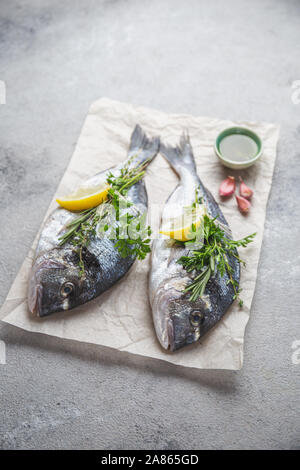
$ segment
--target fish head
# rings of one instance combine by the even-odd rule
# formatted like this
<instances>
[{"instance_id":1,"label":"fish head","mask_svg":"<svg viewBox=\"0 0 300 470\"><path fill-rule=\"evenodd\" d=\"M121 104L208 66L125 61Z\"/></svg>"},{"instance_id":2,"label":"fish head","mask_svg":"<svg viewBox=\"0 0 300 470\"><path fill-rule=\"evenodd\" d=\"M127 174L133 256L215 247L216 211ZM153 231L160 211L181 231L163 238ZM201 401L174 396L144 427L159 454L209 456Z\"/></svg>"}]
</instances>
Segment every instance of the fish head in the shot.
<instances>
[{"instance_id":1,"label":"fish head","mask_svg":"<svg viewBox=\"0 0 300 470\"><path fill-rule=\"evenodd\" d=\"M84 275L81 274L78 265L78 255L64 253L63 255L57 250L53 250L47 253L47 257L43 256L37 259L32 268L29 282L28 297L28 302L29 310L37 316L42 317L58 311L68 310L89 300L94 297L95 287L95 278L94 273L89 265L89 269L85 270Z\"/></svg>"},{"instance_id":2,"label":"fish head","mask_svg":"<svg viewBox=\"0 0 300 470\"><path fill-rule=\"evenodd\" d=\"M187 284L180 281L180 286L174 282L166 283L163 289L161 289L154 303L154 318L159 319L155 324L157 335L160 342L164 348L174 351L184 346L195 342L199 340L205 328L205 325L209 318L210 306L209 298L204 296L193 302L189 300L189 295L182 293Z\"/></svg>"}]
</instances>

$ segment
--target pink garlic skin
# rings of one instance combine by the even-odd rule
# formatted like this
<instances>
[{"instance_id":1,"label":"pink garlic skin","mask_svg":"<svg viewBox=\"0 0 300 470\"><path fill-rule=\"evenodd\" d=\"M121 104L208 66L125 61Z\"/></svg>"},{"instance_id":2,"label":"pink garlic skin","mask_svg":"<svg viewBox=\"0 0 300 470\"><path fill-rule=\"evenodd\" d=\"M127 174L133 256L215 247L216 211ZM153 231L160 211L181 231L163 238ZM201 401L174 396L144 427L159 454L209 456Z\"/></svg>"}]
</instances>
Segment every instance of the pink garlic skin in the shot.
<instances>
[{"instance_id":1,"label":"pink garlic skin","mask_svg":"<svg viewBox=\"0 0 300 470\"><path fill-rule=\"evenodd\" d=\"M223 197L226 197L231 195L235 192L236 186L235 179L233 176L229 176L224 180L223 180L220 186L219 191L219 195Z\"/></svg>"},{"instance_id":2,"label":"pink garlic skin","mask_svg":"<svg viewBox=\"0 0 300 470\"><path fill-rule=\"evenodd\" d=\"M245 198L241 196L235 195L237 203L239 209L243 214L247 214L249 212L251 205L250 201Z\"/></svg>"},{"instance_id":3,"label":"pink garlic skin","mask_svg":"<svg viewBox=\"0 0 300 470\"><path fill-rule=\"evenodd\" d=\"M252 195L253 195L253 191L247 186L241 177L239 177L240 181L240 185L239 189L240 195L241 196L244 198L251 199Z\"/></svg>"}]
</instances>

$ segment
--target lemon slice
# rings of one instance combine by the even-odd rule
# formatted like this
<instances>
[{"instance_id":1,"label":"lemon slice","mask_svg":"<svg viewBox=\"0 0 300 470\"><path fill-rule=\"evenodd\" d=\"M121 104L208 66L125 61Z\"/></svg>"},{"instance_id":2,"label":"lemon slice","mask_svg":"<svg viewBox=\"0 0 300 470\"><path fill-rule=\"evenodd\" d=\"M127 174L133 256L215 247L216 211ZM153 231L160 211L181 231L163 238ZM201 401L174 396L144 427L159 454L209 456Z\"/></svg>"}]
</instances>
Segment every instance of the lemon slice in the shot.
<instances>
[{"instance_id":1,"label":"lemon slice","mask_svg":"<svg viewBox=\"0 0 300 470\"><path fill-rule=\"evenodd\" d=\"M79 211L91 208L96 206L100 204L106 200L108 195L109 186L105 183L101 183L100 185L96 186L82 186L77 190L73 193L61 198L56 199L57 203L66 209L72 211Z\"/></svg>"},{"instance_id":2,"label":"lemon slice","mask_svg":"<svg viewBox=\"0 0 300 470\"><path fill-rule=\"evenodd\" d=\"M199 228L205 214L206 214L206 210L204 205L198 205L194 208L184 208L183 212L180 216L173 218L169 219L161 228L160 233L168 236L173 239L184 242L195 238L195 231Z\"/></svg>"}]
</instances>

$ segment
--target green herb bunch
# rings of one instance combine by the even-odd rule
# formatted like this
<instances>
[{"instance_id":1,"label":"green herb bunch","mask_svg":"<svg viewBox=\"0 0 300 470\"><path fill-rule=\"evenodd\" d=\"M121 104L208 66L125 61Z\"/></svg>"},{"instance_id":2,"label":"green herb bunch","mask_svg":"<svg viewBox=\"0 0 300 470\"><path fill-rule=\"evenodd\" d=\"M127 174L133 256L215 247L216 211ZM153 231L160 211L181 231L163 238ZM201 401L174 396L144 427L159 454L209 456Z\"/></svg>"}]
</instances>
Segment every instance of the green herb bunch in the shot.
<instances>
[{"instance_id":1,"label":"green herb bunch","mask_svg":"<svg viewBox=\"0 0 300 470\"><path fill-rule=\"evenodd\" d=\"M196 238L204 240L201 243L197 242L198 246L197 249L192 249L187 256L182 256L178 261L185 269L188 272L196 271L196 276L191 283L186 288L184 292L190 293L189 300L194 301L204 294L206 286L210 278L218 271L222 277L227 273L229 279L227 283L231 284L234 290L234 299L239 299L239 305L242 306L243 302L239 296L241 291L237 282L233 277L233 269L229 263L228 257L232 256L238 259L245 266L245 262L239 258L236 248L241 247L245 247L252 242L256 234L256 232L240 240L235 241L227 237L225 233L216 222L216 218L211 218L207 215L204 215L203 220ZM195 239L184 243L187 248L191 247L195 247Z\"/></svg>"},{"instance_id":2,"label":"green herb bunch","mask_svg":"<svg viewBox=\"0 0 300 470\"><path fill-rule=\"evenodd\" d=\"M109 186L108 197L106 201L98 206L80 212L78 216L71 222L67 226L67 231L59 238L61 246L68 242L77 248L77 252L79 256L79 269L81 277L85 270L83 258L83 251L89 244L92 237L96 235L97 231L97 225L103 220L101 232L107 232L110 227L105 222L112 206L115 212L115 220L116 224L114 233L116 242L115 245L123 258L133 256L140 260L145 258L150 251L150 241L151 230L149 226L146 226L146 214L140 214L126 196L129 188L143 178L148 161L136 166L131 165L135 155L128 162L126 166L122 168L116 177L112 172L108 173L106 181ZM128 236L128 229L133 222L135 226L134 236Z\"/></svg>"},{"instance_id":3,"label":"green herb bunch","mask_svg":"<svg viewBox=\"0 0 300 470\"><path fill-rule=\"evenodd\" d=\"M116 220L121 223L116 226L116 240L115 247L117 247L119 252L122 257L133 256L140 260L144 259L149 252L151 251L150 246L151 239L149 238L151 234L151 230L150 226L146 226L146 212L141 214L136 210L131 202L121 193L112 186L109 190L109 194L111 199L111 203L115 211ZM133 208L134 215L131 213L130 208ZM133 230L129 230L133 224L134 226ZM122 211L119 210L121 206Z\"/></svg>"}]
</instances>

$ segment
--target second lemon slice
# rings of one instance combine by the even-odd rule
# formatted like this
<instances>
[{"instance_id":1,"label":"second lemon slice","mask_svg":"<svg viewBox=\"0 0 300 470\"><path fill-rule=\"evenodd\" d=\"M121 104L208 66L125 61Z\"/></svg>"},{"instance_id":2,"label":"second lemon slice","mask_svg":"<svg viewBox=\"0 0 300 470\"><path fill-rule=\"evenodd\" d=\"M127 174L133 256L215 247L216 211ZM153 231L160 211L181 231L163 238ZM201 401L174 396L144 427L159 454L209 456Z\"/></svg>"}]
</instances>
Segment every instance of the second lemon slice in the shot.
<instances>
[{"instance_id":1,"label":"second lemon slice","mask_svg":"<svg viewBox=\"0 0 300 470\"><path fill-rule=\"evenodd\" d=\"M161 228L160 233L168 236L173 239L184 242L195 238L195 231L199 228L204 216L206 212L205 206L199 205L194 208L184 208L183 213L179 216L171 219L164 223Z\"/></svg>"},{"instance_id":2,"label":"second lemon slice","mask_svg":"<svg viewBox=\"0 0 300 470\"><path fill-rule=\"evenodd\" d=\"M79 211L91 208L96 206L100 204L106 200L108 195L109 185L106 183L101 183L100 185L94 186L82 186L75 192L63 197L56 199L56 200L61 206L70 211Z\"/></svg>"}]
</instances>

